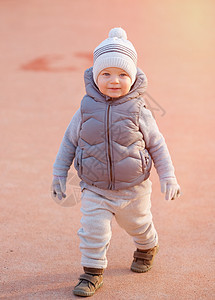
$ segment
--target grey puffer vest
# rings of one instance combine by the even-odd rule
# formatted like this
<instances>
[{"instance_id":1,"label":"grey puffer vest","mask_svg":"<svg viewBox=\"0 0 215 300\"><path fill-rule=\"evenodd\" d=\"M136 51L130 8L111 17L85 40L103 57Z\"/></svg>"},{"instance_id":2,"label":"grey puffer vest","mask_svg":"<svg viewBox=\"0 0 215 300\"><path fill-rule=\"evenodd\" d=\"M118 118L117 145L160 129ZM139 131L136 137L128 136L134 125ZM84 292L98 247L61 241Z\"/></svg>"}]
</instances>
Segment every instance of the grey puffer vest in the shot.
<instances>
[{"instance_id":1,"label":"grey puffer vest","mask_svg":"<svg viewBox=\"0 0 215 300\"><path fill-rule=\"evenodd\" d=\"M130 92L125 96L115 99L104 96L98 89L93 80L92 72L92 68L85 71L85 76L86 94L82 100L81 105L81 110L82 120L80 132L80 136L76 150L75 160L74 164L80 178L88 184L103 189L118 190L137 185L149 177L152 162L149 154L145 147L143 136L139 129L139 116L141 106L144 106L143 94L147 85L147 81L143 72L139 68L137 78Z\"/></svg>"}]
</instances>

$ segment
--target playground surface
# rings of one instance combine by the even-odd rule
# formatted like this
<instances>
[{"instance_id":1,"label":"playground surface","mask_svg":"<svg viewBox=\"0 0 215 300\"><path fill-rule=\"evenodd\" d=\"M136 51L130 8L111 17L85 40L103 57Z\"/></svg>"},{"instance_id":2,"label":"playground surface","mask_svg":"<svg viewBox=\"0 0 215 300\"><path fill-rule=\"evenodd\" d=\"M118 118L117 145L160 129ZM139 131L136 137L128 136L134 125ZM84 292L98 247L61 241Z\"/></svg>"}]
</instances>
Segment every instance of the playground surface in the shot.
<instances>
[{"instance_id":1,"label":"playground surface","mask_svg":"<svg viewBox=\"0 0 215 300\"><path fill-rule=\"evenodd\" d=\"M84 94L83 73L92 63L92 52L99 43L106 38L111 28L120 26L126 30L138 53L138 65L147 75L149 84L146 102L152 111L168 145L182 192L181 198L167 203L161 193L157 174L153 170L151 178L153 183L152 204L153 219L159 236L160 249L151 272L137 275L129 270L135 248L131 239L114 221L112 225L113 235L108 253L109 264L104 276L104 285L93 297L97 299L142 300L215 299L214 219L215 207L214 203L215 195L214 183L215 153L214 133L215 125L215 90L214 86L215 63L214 59L215 41L214 1L171 1L167 0L161 1L101 1L37 0L23 1L8 0L0 2L0 116L1 144L0 148L1 186L0 213L0 299L77 299L71 292L82 270L77 232L80 226L80 202L69 208L59 206L51 199L52 166L64 133Z\"/></svg>"}]
</instances>

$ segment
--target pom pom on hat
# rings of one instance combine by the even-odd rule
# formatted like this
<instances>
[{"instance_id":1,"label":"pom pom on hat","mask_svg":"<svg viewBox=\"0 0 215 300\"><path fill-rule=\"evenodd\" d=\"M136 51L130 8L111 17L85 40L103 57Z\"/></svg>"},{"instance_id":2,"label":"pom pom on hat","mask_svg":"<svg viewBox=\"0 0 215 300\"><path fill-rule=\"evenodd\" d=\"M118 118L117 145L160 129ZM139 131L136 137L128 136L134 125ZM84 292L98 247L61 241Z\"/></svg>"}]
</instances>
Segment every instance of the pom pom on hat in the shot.
<instances>
[{"instance_id":1,"label":"pom pom on hat","mask_svg":"<svg viewBox=\"0 0 215 300\"><path fill-rule=\"evenodd\" d=\"M124 29L123 31L123 29L119 27L120 28L114 28L110 30L109 34L109 38L119 38L127 40L127 35L125 31Z\"/></svg>"},{"instance_id":2,"label":"pom pom on hat","mask_svg":"<svg viewBox=\"0 0 215 300\"><path fill-rule=\"evenodd\" d=\"M136 78L137 68L137 54L135 49L131 42L127 40L127 36L126 31L119 27L120 28L114 28L110 30L108 38L102 42L99 46L95 48L94 52L94 56L93 73L94 82L97 83L97 78L99 74L103 69L111 67L116 67L122 69L127 72L133 84Z\"/></svg>"}]
</instances>

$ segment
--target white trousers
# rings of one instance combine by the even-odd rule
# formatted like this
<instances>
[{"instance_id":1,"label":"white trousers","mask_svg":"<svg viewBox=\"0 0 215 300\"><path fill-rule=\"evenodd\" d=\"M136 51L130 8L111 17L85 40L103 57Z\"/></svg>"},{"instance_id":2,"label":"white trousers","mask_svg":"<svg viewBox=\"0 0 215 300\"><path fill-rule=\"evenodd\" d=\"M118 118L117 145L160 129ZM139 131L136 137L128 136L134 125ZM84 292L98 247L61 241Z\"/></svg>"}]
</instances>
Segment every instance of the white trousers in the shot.
<instances>
[{"instance_id":1,"label":"white trousers","mask_svg":"<svg viewBox=\"0 0 215 300\"><path fill-rule=\"evenodd\" d=\"M81 262L82 266L96 268L107 268L107 261L106 254L111 238L111 222L114 215L117 222L133 239L136 247L143 250L152 248L157 245L158 241L157 234L152 221L152 215L150 210L151 206L150 194L140 196L136 199L132 200L111 200L107 198L86 189L84 189L82 193L82 205L81 210L83 215L81 219L82 228L79 229L78 233L80 240L80 249L82 253L82 257Z\"/></svg>"}]
</instances>

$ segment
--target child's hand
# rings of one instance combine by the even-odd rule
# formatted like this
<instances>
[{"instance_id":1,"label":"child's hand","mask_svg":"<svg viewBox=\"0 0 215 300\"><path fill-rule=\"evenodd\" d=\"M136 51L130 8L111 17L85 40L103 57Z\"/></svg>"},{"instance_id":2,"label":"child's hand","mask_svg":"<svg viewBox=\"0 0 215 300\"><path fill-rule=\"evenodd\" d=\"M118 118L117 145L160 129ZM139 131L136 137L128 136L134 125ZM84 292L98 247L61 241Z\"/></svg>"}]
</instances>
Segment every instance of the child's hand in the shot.
<instances>
[{"instance_id":1,"label":"child's hand","mask_svg":"<svg viewBox=\"0 0 215 300\"><path fill-rule=\"evenodd\" d=\"M168 200L173 200L177 197L179 197L181 192L180 187L177 182L176 178L168 178L160 180L161 188L161 192L164 193L165 193L165 199Z\"/></svg>"},{"instance_id":2,"label":"child's hand","mask_svg":"<svg viewBox=\"0 0 215 300\"><path fill-rule=\"evenodd\" d=\"M55 198L57 196L60 201L62 198L66 198L66 193L65 195L66 189L66 180L67 178L65 177L55 176L53 177L52 186L52 193Z\"/></svg>"}]
</instances>

